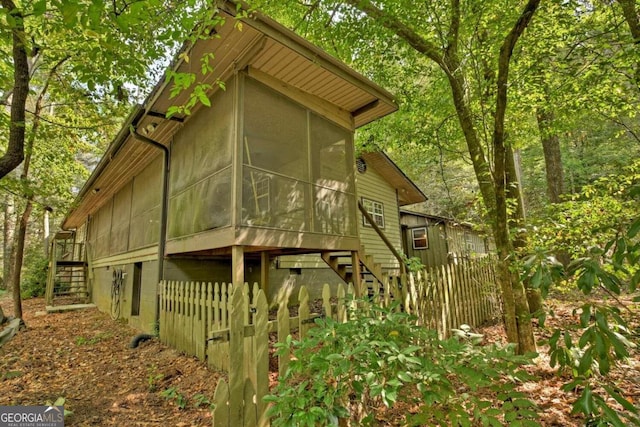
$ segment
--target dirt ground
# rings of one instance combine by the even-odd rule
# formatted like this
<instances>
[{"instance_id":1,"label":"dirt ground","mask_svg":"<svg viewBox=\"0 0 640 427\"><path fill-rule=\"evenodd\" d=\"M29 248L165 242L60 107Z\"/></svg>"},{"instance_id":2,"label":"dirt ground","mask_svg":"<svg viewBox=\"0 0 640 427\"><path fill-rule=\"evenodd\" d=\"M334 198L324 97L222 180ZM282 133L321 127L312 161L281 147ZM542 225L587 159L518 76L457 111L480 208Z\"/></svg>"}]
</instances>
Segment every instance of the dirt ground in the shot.
<instances>
[{"instance_id":1,"label":"dirt ground","mask_svg":"<svg viewBox=\"0 0 640 427\"><path fill-rule=\"evenodd\" d=\"M64 408L73 412L64 422L70 426L211 426L211 418L209 404L221 373L212 371L195 358L183 355L163 345L156 339L144 342L136 349L130 349L128 345L137 332L121 322L114 321L106 314L93 309L53 314L41 314L45 308L43 299L32 299L24 302L25 321L28 328L18 334L0 350L0 382L2 389L0 405L44 405L62 397L66 400ZM585 424L580 417L571 415L571 406L576 397L573 393L565 393L559 388L568 380L557 375L548 365L548 358L541 356L536 364L528 369L537 379L519 386L539 406L542 426L577 426ZM614 371L613 378L621 393L635 403L640 399L640 356L637 348L631 358ZM576 315L561 302L553 302L555 315L547 324L552 326L573 320ZM495 325L480 329L487 341L503 341L504 337L501 326ZM398 412L392 410L380 416L388 425L398 425ZM0 304L6 314L12 313L11 301L6 296L0 299ZM539 337L544 337L549 331L538 329Z\"/></svg>"},{"instance_id":2,"label":"dirt ground","mask_svg":"<svg viewBox=\"0 0 640 427\"><path fill-rule=\"evenodd\" d=\"M220 373L211 371L197 359L183 355L165 346L155 339L141 343L137 349L129 349L130 340L138 333L124 323L111 320L110 316L95 309L41 315L36 313L45 309L43 298L24 301L23 310L27 329L19 333L0 350L0 371L2 375L0 405L43 405L62 397L66 400L64 408L74 413L64 420L67 426L211 426L209 402L213 395ZM6 314L13 313L10 300L2 298L1 304Z\"/></svg>"}]
</instances>

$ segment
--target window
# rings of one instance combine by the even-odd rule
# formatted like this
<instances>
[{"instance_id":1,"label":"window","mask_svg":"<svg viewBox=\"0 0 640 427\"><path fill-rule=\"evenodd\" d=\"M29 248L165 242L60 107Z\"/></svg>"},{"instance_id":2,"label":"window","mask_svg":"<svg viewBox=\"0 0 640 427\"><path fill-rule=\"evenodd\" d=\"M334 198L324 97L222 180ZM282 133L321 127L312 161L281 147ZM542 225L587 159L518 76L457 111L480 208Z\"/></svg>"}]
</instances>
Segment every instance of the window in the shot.
<instances>
[{"instance_id":1,"label":"window","mask_svg":"<svg viewBox=\"0 0 640 427\"><path fill-rule=\"evenodd\" d=\"M140 312L141 293L142 277L142 263L137 261L134 265L133 277L132 292L131 316L139 316Z\"/></svg>"},{"instance_id":2,"label":"window","mask_svg":"<svg viewBox=\"0 0 640 427\"><path fill-rule=\"evenodd\" d=\"M384 211L383 204L379 202L363 198L362 203L367 212L370 214L376 225L380 228L384 228ZM363 216L363 224L366 226L370 226L367 220Z\"/></svg>"},{"instance_id":3,"label":"window","mask_svg":"<svg viewBox=\"0 0 640 427\"><path fill-rule=\"evenodd\" d=\"M428 245L427 230L425 226L421 228L416 228L411 230L413 246L413 249L428 249Z\"/></svg>"}]
</instances>

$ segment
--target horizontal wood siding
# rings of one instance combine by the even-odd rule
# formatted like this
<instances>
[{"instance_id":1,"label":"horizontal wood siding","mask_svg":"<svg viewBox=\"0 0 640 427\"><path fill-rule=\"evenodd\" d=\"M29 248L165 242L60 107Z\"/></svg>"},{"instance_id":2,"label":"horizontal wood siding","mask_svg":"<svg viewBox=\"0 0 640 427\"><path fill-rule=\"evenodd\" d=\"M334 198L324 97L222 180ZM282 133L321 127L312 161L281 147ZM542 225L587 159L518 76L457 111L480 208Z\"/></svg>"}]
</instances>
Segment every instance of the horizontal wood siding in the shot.
<instances>
[{"instance_id":1,"label":"horizontal wood siding","mask_svg":"<svg viewBox=\"0 0 640 427\"><path fill-rule=\"evenodd\" d=\"M357 196L360 201L363 197L383 204L384 208L384 221L385 225L383 231L387 237L397 250L402 250L402 242L400 233L399 216L396 194L395 189L388 184L374 169L368 168L365 173L356 173L356 180ZM361 243L365 249L365 254L374 256L374 261L380 264L386 269L398 269L399 265L396 259L372 227L364 226L362 214L358 212L359 222L359 232Z\"/></svg>"},{"instance_id":2,"label":"horizontal wood siding","mask_svg":"<svg viewBox=\"0 0 640 427\"><path fill-rule=\"evenodd\" d=\"M449 251L454 253L467 255L482 254L487 253L485 239L475 231L465 227L457 225L449 225L447 228L447 232L449 240Z\"/></svg>"},{"instance_id":3,"label":"horizontal wood siding","mask_svg":"<svg viewBox=\"0 0 640 427\"><path fill-rule=\"evenodd\" d=\"M405 229L406 246L407 244L406 252L409 257L418 257L426 267L430 267L442 265L448 263L448 250L444 224L435 224L433 225L420 225ZM412 229L426 227L427 229L428 249L413 249Z\"/></svg>"},{"instance_id":4,"label":"horizontal wood siding","mask_svg":"<svg viewBox=\"0 0 640 427\"><path fill-rule=\"evenodd\" d=\"M327 264L321 259L320 254L309 254L307 255L292 255L280 256L278 259L278 268L329 268Z\"/></svg>"}]
</instances>

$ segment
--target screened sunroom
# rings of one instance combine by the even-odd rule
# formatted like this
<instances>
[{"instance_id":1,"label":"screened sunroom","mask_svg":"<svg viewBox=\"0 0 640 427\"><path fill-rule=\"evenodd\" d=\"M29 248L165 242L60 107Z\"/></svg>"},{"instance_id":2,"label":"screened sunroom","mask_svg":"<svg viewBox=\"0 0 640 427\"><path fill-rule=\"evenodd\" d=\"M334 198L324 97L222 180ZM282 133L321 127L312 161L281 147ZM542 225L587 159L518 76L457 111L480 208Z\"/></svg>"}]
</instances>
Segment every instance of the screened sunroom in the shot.
<instances>
[{"instance_id":1,"label":"screened sunroom","mask_svg":"<svg viewBox=\"0 0 640 427\"><path fill-rule=\"evenodd\" d=\"M305 249L353 249L357 246L356 207L352 129L347 129L244 73L239 73L225 83L226 90L219 90L212 98L212 107L200 110L175 137L171 149L170 193L168 231L169 253L216 250L235 245L260 248Z\"/></svg>"}]
</instances>

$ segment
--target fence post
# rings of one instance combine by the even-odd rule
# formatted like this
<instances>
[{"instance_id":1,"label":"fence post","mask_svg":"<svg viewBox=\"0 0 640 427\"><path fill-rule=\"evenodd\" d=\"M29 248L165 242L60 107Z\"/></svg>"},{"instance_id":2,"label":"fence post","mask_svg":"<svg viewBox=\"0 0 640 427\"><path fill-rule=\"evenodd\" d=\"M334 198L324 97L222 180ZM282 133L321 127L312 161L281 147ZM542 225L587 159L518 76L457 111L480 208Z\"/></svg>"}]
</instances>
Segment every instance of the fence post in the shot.
<instances>
[{"instance_id":1,"label":"fence post","mask_svg":"<svg viewBox=\"0 0 640 427\"><path fill-rule=\"evenodd\" d=\"M298 296L299 304L298 314L299 320L299 339L303 339L306 335L311 325L307 322L310 317L309 300L309 294L307 289L305 286L301 286L299 292L299 298Z\"/></svg>"},{"instance_id":2,"label":"fence post","mask_svg":"<svg viewBox=\"0 0 640 427\"><path fill-rule=\"evenodd\" d=\"M213 400L215 407L212 414L213 420L213 427L231 427L229 409L229 387L224 379L220 379L216 387Z\"/></svg>"},{"instance_id":3,"label":"fence post","mask_svg":"<svg viewBox=\"0 0 640 427\"><path fill-rule=\"evenodd\" d=\"M243 354L244 335L243 308L243 303L242 286L234 286L233 293L231 297L231 306L229 316L229 354L235 358ZM238 363L231 363L229 369L229 413L230 419L242 426L243 415L244 387L244 362Z\"/></svg>"},{"instance_id":4,"label":"fence post","mask_svg":"<svg viewBox=\"0 0 640 427\"><path fill-rule=\"evenodd\" d=\"M238 426L247 427L256 427L257 423L256 408L256 401L254 404L254 399L256 398L254 384L248 376L244 381L243 398L243 412L242 423ZM230 425L229 427L235 427Z\"/></svg>"},{"instance_id":5,"label":"fence post","mask_svg":"<svg viewBox=\"0 0 640 427\"><path fill-rule=\"evenodd\" d=\"M268 321L269 309L266 296L264 290L259 290L255 299L256 312L255 321L255 346L256 350L255 355L256 383L256 402L258 419L263 419L266 411L266 405L263 399L269 392L269 342Z\"/></svg>"},{"instance_id":6,"label":"fence post","mask_svg":"<svg viewBox=\"0 0 640 427\"><path fill-rule=\"evenodd\" d=\"M346 322L346 308L345 303L346 303L345 299L346 295L344 285L340 282L337 289L337 296L338 302L337 300L336 321L339 322Z\"/></svg>"},{"instance_id":7,"label":"fence post","mask_svg":"<svg viewBox=\"0 0 640 427\"><path fill-rule=\"evenodd\" d=\"M332 308L331 301L331 291L330 287L326 282L323 287L322 295L323 303L324 315L328 318L333 318Z\"/></svg>"},{"instance_id":8,"label":"fence post","mask_svg":"<svg viewBox=\"0 0 640 427\"><path fill-rule=\"evenodd\" d=\"M282 298L279 302L279 305L277 313L277 319L278 343L284 343L287 337L290 333L289 316L289 311L287 305L287 299ZM283 378L287 370L290 356L288 349L278 356L278 362L279 376Z\"/></svg>"}]
</instances>

